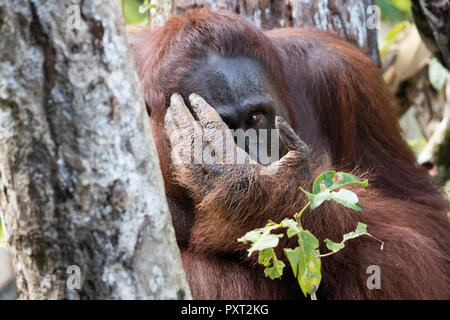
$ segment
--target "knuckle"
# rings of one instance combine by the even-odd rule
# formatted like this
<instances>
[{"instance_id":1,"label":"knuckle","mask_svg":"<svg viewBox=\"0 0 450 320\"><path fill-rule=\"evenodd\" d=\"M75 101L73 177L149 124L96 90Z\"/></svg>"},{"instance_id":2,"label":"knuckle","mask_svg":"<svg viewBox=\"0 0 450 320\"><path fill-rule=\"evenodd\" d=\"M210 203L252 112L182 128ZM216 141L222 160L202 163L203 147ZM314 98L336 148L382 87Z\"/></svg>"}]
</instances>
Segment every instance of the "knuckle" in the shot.
<instances>
[{"instance_id":1,"label":"knuckle","mask_svg":"<svg viewBox=\"0 0 450 320\"><path fill-rule=\"evenodd\" d=\"M305 154L304 152L297 150L292 150L288 152L281 160L283 160L292 164L302 164L307 161L308 161L308 154Z\"/></svg>"},{"instance_id":2,"label":"knuckle","mask_svg":"<svg viewBox=\"0 0 450 320\"><path fill-rule=\"evenodd\" d=\"M207 119L209 120L202 121L202 127L208 130L218 130L222 128L222 121L220 120L221 121L214 119Z\"/></svg>"}]
</instances>

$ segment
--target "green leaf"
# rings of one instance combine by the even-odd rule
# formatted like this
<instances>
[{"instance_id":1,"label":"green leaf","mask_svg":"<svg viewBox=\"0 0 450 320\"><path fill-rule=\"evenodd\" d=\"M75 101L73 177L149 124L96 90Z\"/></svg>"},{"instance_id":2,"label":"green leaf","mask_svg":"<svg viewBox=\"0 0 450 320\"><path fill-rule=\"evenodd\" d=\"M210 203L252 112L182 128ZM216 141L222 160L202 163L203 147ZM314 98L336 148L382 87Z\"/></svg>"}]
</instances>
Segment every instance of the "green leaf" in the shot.
<instances>
[{"instance_id":1,"label":"green leaf","mask_svg":"<svg viewBox=\"0 0 450 320\"><path fill-rule=\"evenodd\" d=\"M301 189L308 197L311 206L311 210L313 210L320 206L324 201L332 199L341 204L354 210L360 210L363 208L359 205L357 195L348 190L342 189L336 193L331 191L348 185L358 184L366 188L368 187L368 180L361 181L359 178L351 174L342 172L328 171L318 176L314 182L312 193L310 193L301 188Z\"/></svg>"},{"instance_id":2,"label":"green leaf","mask_svg":"<svg viewBox=\"0 0 450 320\"><path fill-rule=\"evenodd\" d=\"M266 267L270 265L271 260L275 257L275 254L273 248L269 248L271 249L267 249L260 251L259 256L258 263L261 264Z\"/></svg>"},{"instance_id":3,"label":"green leaf","mask_svg":"<svg viewBox=\"0 0 450 320\"><path fill-rule=\"evenodd\" d=\"M304 193L306 193L309 201L311 205L311 209L313 210L320 206L324 201L333 200L345 206L354 210L358 211L362 210L362 208L358 201L359 201L357 195L353 192L346 189L342 189L337 192L330 192L328 189L324 191L317 194L312 194L302 189Z\"/></svg>"},{"instance_id":4,"label":"green leaf","mask_svg":"<svg viewBox=\"0 0 450 320\"><path fill-rule=\"evenodd\" d=\"M315 180L313 186L312 193L315 194L325 191L325 189L331 191L337 188L348 185L357 184L361 185L367 189L368 185L368 180L361 181L361 179L354 175L345 172L327 171L318 176ZM321 189L321 184L323 186Z\"/></svg>"},{"instance_id":5,"label":"green leaf","mask_svg":"<svg viewBox=\"0 0 450 320\"><path fill-rule=\"evenodd\" d=\"M290 238L294 236L295 235L299 234L300 230L295 220L286 218L281 222L280 226L288 228L287 233L288 238Z\"/></svg>"},{"instance_id":6,"label":"green leaf","mask_svg":"<svg viewBox=\"0 0 450 320\"><path fill-rule=\"evenodd\" d=\"M297 277L298 269L298 265L300 258L300 247L296 247L295 249L288 249L290 248L284 249L284 250L286 257L287 257L292 269L294 276Z\"/></svg>"},{"instance_id":7,"label":"green leaf","mask_svg":"<svg viewBox=\"0 0 450 320\"><path fill-rule=\"evenodd\" d=\"M273 279L281 277L283 273L284 266L285 266L283 262L278 260L276 256L273 248L269 248L271 249L267 249L260 251L259 256L258 263L261 264L266 267L265 270L265 275L273 280ZM272 267L268 267L271 263L272 261Z\"/></svg>"},{"instance_id":8,"label":"green leaf","mask_svg":"<svg viewBox=\"0 0 450 320\"><path fill-rule=\"evenodd\" d=\"M313 194L306 191L301 188L301 189L308 197L309 203L310 201L311 209L313 210L320 206L325 200L330 200L330 191L328 190L323 191L316 194Z\"/></svg>"},{"instance_id":9,"label":"green leaf","mask_svg":"<svg viewBox=\"0 0 450 320\"><path fill-rule=\"evenodd\" d=\"M337 192L331 192L330 197L332 199L340 204L352 209L358 211L362 210L362 208L358 201L358 199L357 195L353 192L349 190L345 189L342 189Z\"/></svg>"},{"instance_id":10,"label":"green leaf","mask_svg":"<svg viewBox=\"0 0 450 320\"><path fill-rule=\"evenodd\" d=\"M321 261L318 256L319 252L318 253L319 241L312 233L307 230L302 230L299 235L299 253L297 279L302 291L306 297L307 294L312 294L316 292L319 286L321 279ZM291 259L293 259L293 253L291 253Z\"/></svg>"},{"instance_id":11,"label":"green leaf","mask_svg":"<svg viewBox=\"0 0 450 320\"><path fill-rule=\"evenodd\" d=\"M265 227L257 229L251 231L246 233L243 237L240 238L236 241L245 243L250 242L252 243L251 247L248 250L248 257L255 251L259 251L267 249L276 247L279 242L279 238L283 238L283 234L271 234L270 231L280 228L280 225L272 222L269 222Z\"/></svg>"},{"instance_id":12,"label":"green leaf","mask_svg":"<svg viewBox=\"0 0 450 320\"><path fill-rule=\"evenodd\" d=\"M358 221L357 227L355 230L355 231L348 233L343 236L343 242L347 241L347 240L356 238L363 235L370 235L367 231L367 225L363 223L359 222Z\"/></svg>"},{"instance_id":13,"label":"green leaf","mask_svg":"<svg viewBox=\"0 0 450 320\"><path fill-rule=\"evenodd\" d=\"M283 274L283 270L285 266L285 265L282 261L276 260L274 260L273 263L273 267L265 269L265 273L266 277L270 277L272 280L278 278Z\"/></svg>"},{"instance_id":14,"label":"green leaf","mask_svg":"<svg viewBox=\"0 0 450 320\"><path fill-rule=\"evenodd\" d=\"M447 80L448 71L447 70L436 58L433 58L429 64L429 78L430 82L434 88L437 92L441 91L445 84Z\"/></svg>"},{"instance_id":15,"label":"green leaf","mask_svg":"<svg viewBox=\"0 0 450 320\"><path fill-rule=\"evenodd\" d=\"M339 251L345 247L345 242L348 240L356 238L365 235L373 238L378 241L382 243L381 247L381 251L383 248L384 242L376 238L369 233L367 231L367 225L360 222L358 222L356 229L353 231L344 235L343 239L340 243L336 243L328 239L324 240L328 249L334 253L338 252Z\"/></svg>"},{"instance_id":16,"label":"green leaf","mask_svg":"<svg viewBox=\"0 0 450 320\"><path fill-rule=\"evenodd\" d=\"M337 252L344 248L345 246L344 242L336 243L328 239L325 239L324 242L325 242L328 249L333 252Z\"/></svg>"}]
</instances>

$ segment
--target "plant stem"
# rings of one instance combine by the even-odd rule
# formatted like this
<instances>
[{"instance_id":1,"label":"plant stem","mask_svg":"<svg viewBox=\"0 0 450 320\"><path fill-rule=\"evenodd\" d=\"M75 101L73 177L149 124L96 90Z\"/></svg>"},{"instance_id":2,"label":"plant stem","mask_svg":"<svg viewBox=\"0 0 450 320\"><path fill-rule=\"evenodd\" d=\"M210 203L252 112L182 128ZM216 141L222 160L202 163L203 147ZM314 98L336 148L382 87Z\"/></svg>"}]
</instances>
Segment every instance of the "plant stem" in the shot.
<instances>
[{"instance_id":1,"label":"plant stem","mask_svg":"<svg viewBox=\"0 0 450 320\"><path fill-rule=\"evenodd\" d=\"M332 251L325 254L315 256L318 258L321 258L329 256L336 253L337 251L336 252Z\"/></svg>"},{"instance_id":2,"label":"plant stem","mask_svg":"<svg viewBox=\"0 0 450 320\"><path fill-rule=\"evenodd\" d=\"M384 246L384 241L381 240L375 237L370 234L365 234L368 236L374 239L375 240L380 242L381 244L381 250L383 250Z\"/></svg>"},{"instance_id":3,"label":"plant stem","mask_svg":"<svg viewBox=\"0 0 450 320\"><path fill-rule=\"evenodd\" d=\"M299 226L301 227L301 223L300 220L303 213L310 205L310 202L308 202L305 206L300 212L295 215L295 218Z\"/></svg>"}]
</instances>

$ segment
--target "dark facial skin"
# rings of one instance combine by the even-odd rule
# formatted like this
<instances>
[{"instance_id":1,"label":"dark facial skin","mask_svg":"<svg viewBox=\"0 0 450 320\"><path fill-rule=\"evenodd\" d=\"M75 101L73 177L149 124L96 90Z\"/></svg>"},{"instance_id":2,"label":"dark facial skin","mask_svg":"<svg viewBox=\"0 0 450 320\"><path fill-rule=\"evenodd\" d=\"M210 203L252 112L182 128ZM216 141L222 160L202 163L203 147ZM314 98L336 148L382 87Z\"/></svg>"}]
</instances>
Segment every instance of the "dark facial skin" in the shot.
<instances>
[{"instance_id":1,"label":"dark facial skin","mask_svg":"<svg viewBox=\"0 0 450 320\"><path fill-rule=\"evenodd\" d=\"M196 93L205 99L218 113L230 129L255 129L259 137L259 129L267 129L268 152L270 156L270 129L275 129L275 116L279 115L287 119L287 113L270 76L264 69L263 65L255 59L244 57L223 57L212 54L199 63L198 68L182 82L180 92L186 102L190 93ZM247 152L250 145L259 143L250 138L246 140L245 148ZM281 142L279 158L287 152Z\"/></svg>"}]
</instances>

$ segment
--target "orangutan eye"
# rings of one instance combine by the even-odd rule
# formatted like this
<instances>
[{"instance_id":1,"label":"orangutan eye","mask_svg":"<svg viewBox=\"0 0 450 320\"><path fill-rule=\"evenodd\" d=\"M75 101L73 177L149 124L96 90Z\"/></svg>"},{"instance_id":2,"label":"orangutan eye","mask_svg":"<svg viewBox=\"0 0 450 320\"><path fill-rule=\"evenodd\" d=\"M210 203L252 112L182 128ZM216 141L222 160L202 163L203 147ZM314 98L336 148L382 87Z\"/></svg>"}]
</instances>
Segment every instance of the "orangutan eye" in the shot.
<instances>
[{"instance_id":1,"label":"orangutan eye","mask_svg":"<svg viewBox=\"0 0 450 320\"><path fill-rule=\"evenodd\" d=\"M262 117L262 113L259 111L252 111L248 113L246 123L249 125L255 125L259 123Z\"/></svg>"}]
</instances>

